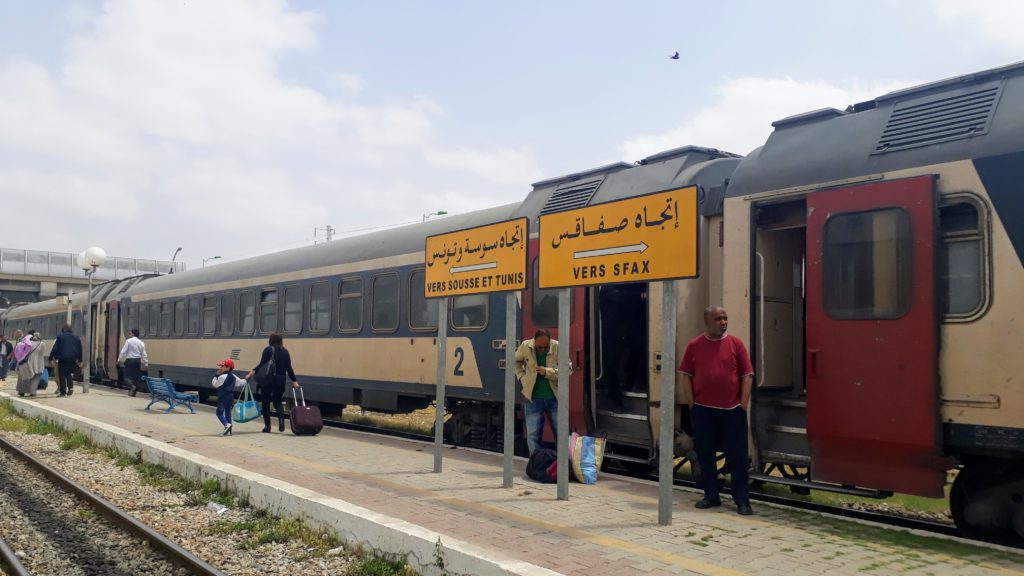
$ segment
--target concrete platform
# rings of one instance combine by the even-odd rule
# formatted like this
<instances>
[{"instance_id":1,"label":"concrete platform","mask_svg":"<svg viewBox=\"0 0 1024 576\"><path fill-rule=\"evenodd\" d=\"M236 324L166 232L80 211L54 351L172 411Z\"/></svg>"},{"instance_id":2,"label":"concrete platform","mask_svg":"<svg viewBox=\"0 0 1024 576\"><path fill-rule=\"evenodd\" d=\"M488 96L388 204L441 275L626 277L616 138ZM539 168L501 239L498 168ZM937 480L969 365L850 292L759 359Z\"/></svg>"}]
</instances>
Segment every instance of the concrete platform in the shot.
<instances>
[{"instance_id":1,"label":"concrete platform","mask_svg":"<svg viewBox=\"0 0 1024 576\"><path fill-rule=\"evenodd\" d=\"M538 484L523 477L523 462L517 462L518 475L514 488L501 489L501 455L448 448L443 474L432 474L432 445L328 428L316 438L261 433L262 423L237 424L233 437L223 437L210 407L198 407L194 416L179 408L172 414L143 411L149 397L129 398L122 392L94 386L91 392L61 399L49 394L30 399L11 398L17 406L32 415L44 415L103 441L136 452L191 476L217 476L244 493L254 502L334 526L344 536L386 551L408 553L426 570L441 573L434 561L438 549L450 574L560 574L595 576L629 574L782 575L843 574L1024 574L1024 554L975 546L788 509L755 504L755 517L739 517L729 505L709 512L693 509L698 493L677 489L673 526L657 525L657 486L653 483L603 476L597 485L570 484L570 501L556 501L554 485ZM0 390L0 395L13 396L13 377Z\"/></svg>"}]
</instances>

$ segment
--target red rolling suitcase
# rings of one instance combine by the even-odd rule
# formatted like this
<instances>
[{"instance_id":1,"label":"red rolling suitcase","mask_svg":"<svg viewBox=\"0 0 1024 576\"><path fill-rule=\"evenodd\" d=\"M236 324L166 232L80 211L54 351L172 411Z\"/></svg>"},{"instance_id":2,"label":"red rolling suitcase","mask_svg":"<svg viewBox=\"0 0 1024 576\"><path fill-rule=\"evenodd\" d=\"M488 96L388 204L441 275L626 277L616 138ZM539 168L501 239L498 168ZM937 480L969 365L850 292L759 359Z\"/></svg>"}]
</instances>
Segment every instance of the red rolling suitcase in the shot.
<instances>
[{"instance_id":1,"label":"red rolling suitcase","mask_svg":"<svg viewBox=\"0 0 1024 576\"><path fill-rule=\"evenodd\" d=\"M294 388L292 388L293 397L295 404L291 410L289 420L292 433L296 435L316 435L323 429L323 422L321 414L318 406L307 406L301 388L299 390L301 401L301 405L299 404L300 400L296 397Z\"/></svg>"}]
</instances>

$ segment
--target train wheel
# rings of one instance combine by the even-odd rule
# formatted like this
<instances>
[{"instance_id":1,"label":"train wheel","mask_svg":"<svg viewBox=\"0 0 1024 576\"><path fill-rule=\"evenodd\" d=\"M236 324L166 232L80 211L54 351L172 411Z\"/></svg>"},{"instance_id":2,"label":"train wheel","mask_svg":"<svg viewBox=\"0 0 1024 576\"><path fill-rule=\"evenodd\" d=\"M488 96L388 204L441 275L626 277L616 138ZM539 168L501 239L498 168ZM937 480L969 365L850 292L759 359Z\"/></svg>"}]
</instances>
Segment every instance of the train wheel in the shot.
<instances>
[{"instance_id":1,"label":"train wheel","mask_svg":"<svg viewBox=\"0 0 1024 576\"><path fill-rule=\"evenodd\" d=\"M994 540L1004 539L1015 532L1018 538L1024 539L1024 469L1021 465L1003 461L986 460L970 462L961 469L953 484L950 495L950 508L955 523L961 533L968 537L979 539Z\"/></svg>"}]
</instances>

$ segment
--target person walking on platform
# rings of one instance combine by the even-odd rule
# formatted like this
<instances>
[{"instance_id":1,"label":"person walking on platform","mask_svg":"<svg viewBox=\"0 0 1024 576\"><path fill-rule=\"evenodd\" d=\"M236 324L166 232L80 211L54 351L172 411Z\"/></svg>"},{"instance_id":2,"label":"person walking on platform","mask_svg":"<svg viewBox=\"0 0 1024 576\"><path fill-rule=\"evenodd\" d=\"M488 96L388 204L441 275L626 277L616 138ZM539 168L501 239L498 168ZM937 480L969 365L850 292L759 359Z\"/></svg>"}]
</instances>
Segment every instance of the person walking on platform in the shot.
<instances>
[{"instance_id":1,"label":"person walking on platform","mask_svg":"<svg viewBox=\"0 0 1024 576\"><path fill-rule=\"evenodd\" d=\"M263 417L265 425L262 432L267 433L271 432L270 406L272 401L278 415L279 431L284 432L284 424L282 398L285 390L286 376L292 383L292 388L298 389L300 385L293 370L290 355L287 349L283 347L283 337L277 333L270 335L268 345L263 351L259 364L248 373L245 379L250 381L256 374L260 375L257 381L260 387L260 393Z\"/></svg>"},{"instance_id":2,"label":"person walking on platform","mask_svg":"<svg viewBox=\"0 0 1024 576\"><path fill-rule=\"evenodd\" d=\"M521 383L524 400L524 411L528 448L531 455L541 446L545 416L547 416L553 435L557 440L557 407L558 365L558 342L550 338L550 332L545 329L538 329L533 339L523 341L515 353L516 364L515 369L516 375Z\"/></svg>"},{"instance_id":3,"label":"person walking on platform","mask_svg":"<svg viewBox=\"0 0 1024 576\"><path fill-rule=\"evenodd\" d=\"M228 436L232 435L232 409L234 401L234 392L237 387L245 385L246 381L236 377L233 373L235 366L234 362L228 358L220 362L215 376L212 381L212 387L216 389L218 398L216 414L223 427L223 435Z\"/></svg>"},{"instance_id":4,"label":"person walking on platform","mask_svg":"<svg viewBox=\"0 0 1024 576\"><path fill-rule=\"evenodd\" d=\"M747 417L754 371L746 347L740 339L727 333L728 317L726 310L718 306L710 306L704 312L705 332L688 342L680 367L686 400L689 405L701 475L700 481L704 496L695 506L704 509L721 505L717 475L716 452L718 446L723 445L731 474L732 495L740 515L752 515L752 510L749 502L748 471Z\"/></svg>"},{"instance_id":5,"label":"person walking on platform","mask_svg":"<svg viewBox=\"0 0 1024 576\"><path fill-rule=\"evenodd\" d=\"M18 365L18 381L16 389L19 396L29 395L35 397L45 364L44 344L36 332L29 332L27 348L24 355Z\"/></svg>"},{"instance_id":6,"label":"person walking on platform","mask_svg":"<svg viewBox=\"0 0 1024 576\"><path fill-rule=\"evenodd\" d=\"M57 337L49 355L50 363L56 361L58 376L58 393L59 397L69 396L73 394L73 380L72 376L76 367L82 367L82 343L78 336L73 333L71 325L65 325Z\"/></svg>"},{"instance_id":7,"label":"person walking on platform","mask_svg":"<svg viewBox=\"0 0 1024 576\"><path fill-rule=\"evenodd\" d=\"M129 395L133 397L137 395L137 390L141 387L142 381L142 372L148 367L148 357L144 343L139 337L139 329L131 329L132 338L127 339L119 354L118 363L123 363L125 377L129 385Z\"/></svg>"},{"instance_id":8,"label":"person walking on platform","mask_svg":"<svg viewBox=\"0 0 1024 576\"><path fill-rule=\"evenodd\" d=\"M13 360L14 347L12 343L8 341L5 335L0 334L0 380L6 380L9 369L10 362Z\"/></svg>"}]
</instances>

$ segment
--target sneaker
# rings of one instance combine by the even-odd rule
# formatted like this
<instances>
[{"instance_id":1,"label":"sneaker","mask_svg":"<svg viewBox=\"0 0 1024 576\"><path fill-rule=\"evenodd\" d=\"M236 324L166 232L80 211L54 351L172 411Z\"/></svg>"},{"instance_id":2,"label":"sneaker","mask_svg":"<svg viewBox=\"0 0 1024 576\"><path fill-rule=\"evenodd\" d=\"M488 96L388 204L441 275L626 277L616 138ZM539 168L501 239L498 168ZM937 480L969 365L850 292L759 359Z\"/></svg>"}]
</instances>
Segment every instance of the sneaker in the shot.
<instances>
[{"instance_id":1,"label":"sneaker","mask_svg":"<svg viewBox=\"0 0 1024 576\"><path fill-rule=\"evenodd\" d=\"M230 424L226 426L225 425L224 430L222 435L227 436L231 436L232 434L232 425Z\"/></svg>"},{"instance_id":2,"label":"sneaker","mask_svg":"<svg viewBox=\"0 0 1024 576\"><path fill-rule=\"evenodd\" d=\"M720 500L710 500L705 497L694 504L695 508L700 509L707 509L715 507L718 507L722 505Z\"/></svg>"},{"instance_id":3,"label":"sneaker","mask_svg":"<svg viewBox=\"0 0 1024 576\"><path fill-rule=\"evenodd\" d=\"M749 503L742 503L737 505L737 514L745 516L751 516L753 513L752 509Z\"/></svg>"}]
</instances>

